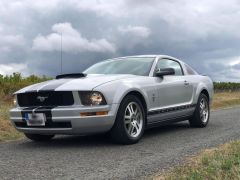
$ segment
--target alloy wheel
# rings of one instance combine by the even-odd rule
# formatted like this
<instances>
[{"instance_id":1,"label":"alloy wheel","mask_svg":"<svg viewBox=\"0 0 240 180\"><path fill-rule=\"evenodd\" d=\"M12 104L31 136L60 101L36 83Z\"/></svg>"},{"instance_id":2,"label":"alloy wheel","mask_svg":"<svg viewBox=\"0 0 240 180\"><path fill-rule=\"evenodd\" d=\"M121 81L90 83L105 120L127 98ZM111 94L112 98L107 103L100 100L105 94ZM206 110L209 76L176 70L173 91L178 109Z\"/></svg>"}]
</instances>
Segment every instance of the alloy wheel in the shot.
<instances>
[{"instance_id":1,"label":"alloy wheel","mask_svg":"<svg viewBox=\"0 0 240 180\"><path fill-rule=\"evenodd\" d=\"M127 106L125 110L124 120L125 126L126 129L129 136L134 138L138 137L142 130L143 126L143 115L142 111L140 107L137 103L133 102L130 102Z\"/></svg>"},{"instance_id":2,"label":"alloy wheel","mask_svg":"<svg viewBox=\"0 0 240 180\"><path fill-rule=\"evenodd\" d=\"M203 123L206 123L208 121L209 111L208 103L206 99L204 98L202 98L200 102L200 117Z\"/></svg>"}]
</instances>

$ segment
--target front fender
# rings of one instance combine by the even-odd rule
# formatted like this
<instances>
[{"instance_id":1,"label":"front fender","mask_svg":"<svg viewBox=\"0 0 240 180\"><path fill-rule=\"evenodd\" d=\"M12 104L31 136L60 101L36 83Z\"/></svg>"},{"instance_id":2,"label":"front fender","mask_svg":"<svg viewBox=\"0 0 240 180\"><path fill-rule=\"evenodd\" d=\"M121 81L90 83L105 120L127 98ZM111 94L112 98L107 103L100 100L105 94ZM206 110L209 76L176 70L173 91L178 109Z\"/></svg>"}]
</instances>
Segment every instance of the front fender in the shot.
<instances>
[{"instance_id":1,"label":"front fender","mask_svg":"<svg viewBox=\"0 0 240 180\"><path fill-rule=\"evenodd\" d=\"M108 104L120 104L124 97L129 93L134 91L140 93L143 97L146 103L147 108L149 107L149 103L147 94L138 84L134 84L125 82L112 82L114 83L110 83L99 86L93 89L94 91L98 91L102 93L103 93L104 97L105 97Z\"/></svg>"}]
</instances>

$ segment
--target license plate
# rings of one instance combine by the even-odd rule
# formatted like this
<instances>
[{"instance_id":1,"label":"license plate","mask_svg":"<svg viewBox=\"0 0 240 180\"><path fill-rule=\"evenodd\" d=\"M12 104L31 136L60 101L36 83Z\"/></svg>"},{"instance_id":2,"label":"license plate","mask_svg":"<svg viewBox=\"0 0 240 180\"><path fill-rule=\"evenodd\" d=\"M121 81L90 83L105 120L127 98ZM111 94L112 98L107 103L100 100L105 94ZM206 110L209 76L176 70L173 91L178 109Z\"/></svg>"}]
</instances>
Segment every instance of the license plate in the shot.
<instances>
[{"instance_id":1,"label":"license plate","mask_svg":"<svg viewBox=\"0 0 240 180\"><path fill-rule=\"evenodd\" d=\"M27 123L28 126L45 126L46 118L45 114L43 113L26 113L25 115L25 119Z\"/></svg>"}]
</instances>

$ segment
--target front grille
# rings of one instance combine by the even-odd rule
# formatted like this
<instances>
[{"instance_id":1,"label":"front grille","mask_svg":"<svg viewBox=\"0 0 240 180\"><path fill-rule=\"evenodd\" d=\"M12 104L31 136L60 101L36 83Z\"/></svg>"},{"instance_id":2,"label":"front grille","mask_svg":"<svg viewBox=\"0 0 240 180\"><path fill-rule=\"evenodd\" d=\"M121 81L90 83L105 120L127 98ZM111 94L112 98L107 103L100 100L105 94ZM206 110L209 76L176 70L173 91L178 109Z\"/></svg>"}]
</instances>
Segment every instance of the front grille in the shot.
<instances>
[{"instance_id":1,"label":"front grille","mask_svg":"<svg viewBox=\"0 0 240 180\"><path fill-rule=\"evenodd\" d=\"M18 103L20 107L42 106L69 106L74 104L74 102L73 95L71 91L46 91L42 92L31 92L18 94L17 97Z\"/></svg>"},{"instance_id":2,"label":"front grille","mask_svg":"<svg viewBox=\"0 0 240 180\"><path fill-rule=\"evenodd\" d=\"M15 122L16 127L23 128L44 128L42 129L47 128L72 128L71 122L54 122L46 123L46 125L44 126L27 126L27 123L25 122Z\"/></svg>"}]
</instances>

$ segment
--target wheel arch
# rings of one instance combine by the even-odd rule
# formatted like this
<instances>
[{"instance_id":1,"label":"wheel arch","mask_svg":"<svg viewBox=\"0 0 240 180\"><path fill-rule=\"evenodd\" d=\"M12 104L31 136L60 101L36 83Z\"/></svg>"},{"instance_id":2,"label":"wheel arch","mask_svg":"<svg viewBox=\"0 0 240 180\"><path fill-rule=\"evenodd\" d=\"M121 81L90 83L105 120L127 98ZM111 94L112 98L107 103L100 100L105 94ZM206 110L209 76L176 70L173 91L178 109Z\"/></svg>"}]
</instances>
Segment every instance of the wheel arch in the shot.
<instances>
[{"instance_id":1,"label":"wheel arch","mask_svg":"<svg viewBox=\"0 0 240 180\"><path fill-rule=\"evenodd\" d=\"M129 92L124 96L124 98L128 95L133 95L137 97L141 102L145 111L146 114L147 112L147 105L146 101L144 97L139 91L134 90Z\"/></svg>"},{"instance_id":2,"label":"wheel arch","mask_svg":"<svg viewBox=\"0 0 240 180\"><path fill-rule=\"evenodd\" d=\"M209 88L204 83L200 83L197 88L196 91L194 98L194 103L197 103L198 101L198 99L201 93L205 94L207 97L209 101L210 102L211 102L212 96Z\"/></svg>"},{"instance_id":3,"label":"wheel arch","mask_svg":"<svg viewBox=\"0 0 240 180\"><path fill-rule=\"evenodd\" d=\"M141 102L143 106L145 112L145 116L146 120L145 123L147 123L147 118L148 106L145 96L139 91L135 89L133 89L129 91L124 94L121 99L120 103L122 102L125 97L129 95L133 95L137 97ZM117 110L117 112L118 112L120 105L119 106Z\"/></svg>"},{"instance_id":4,"label":"wheel arch","mask_svg":"<svg viewBox=\"0 0 240 180\"><path fill-rule=\"evenodd\" d=\"M203 88L205 89L202 89L199 95L202 94L206 95L208 99L209 100L210 100L210 96L208 91L206 90L208 89Z\"/></svg>"}]
</instances>

